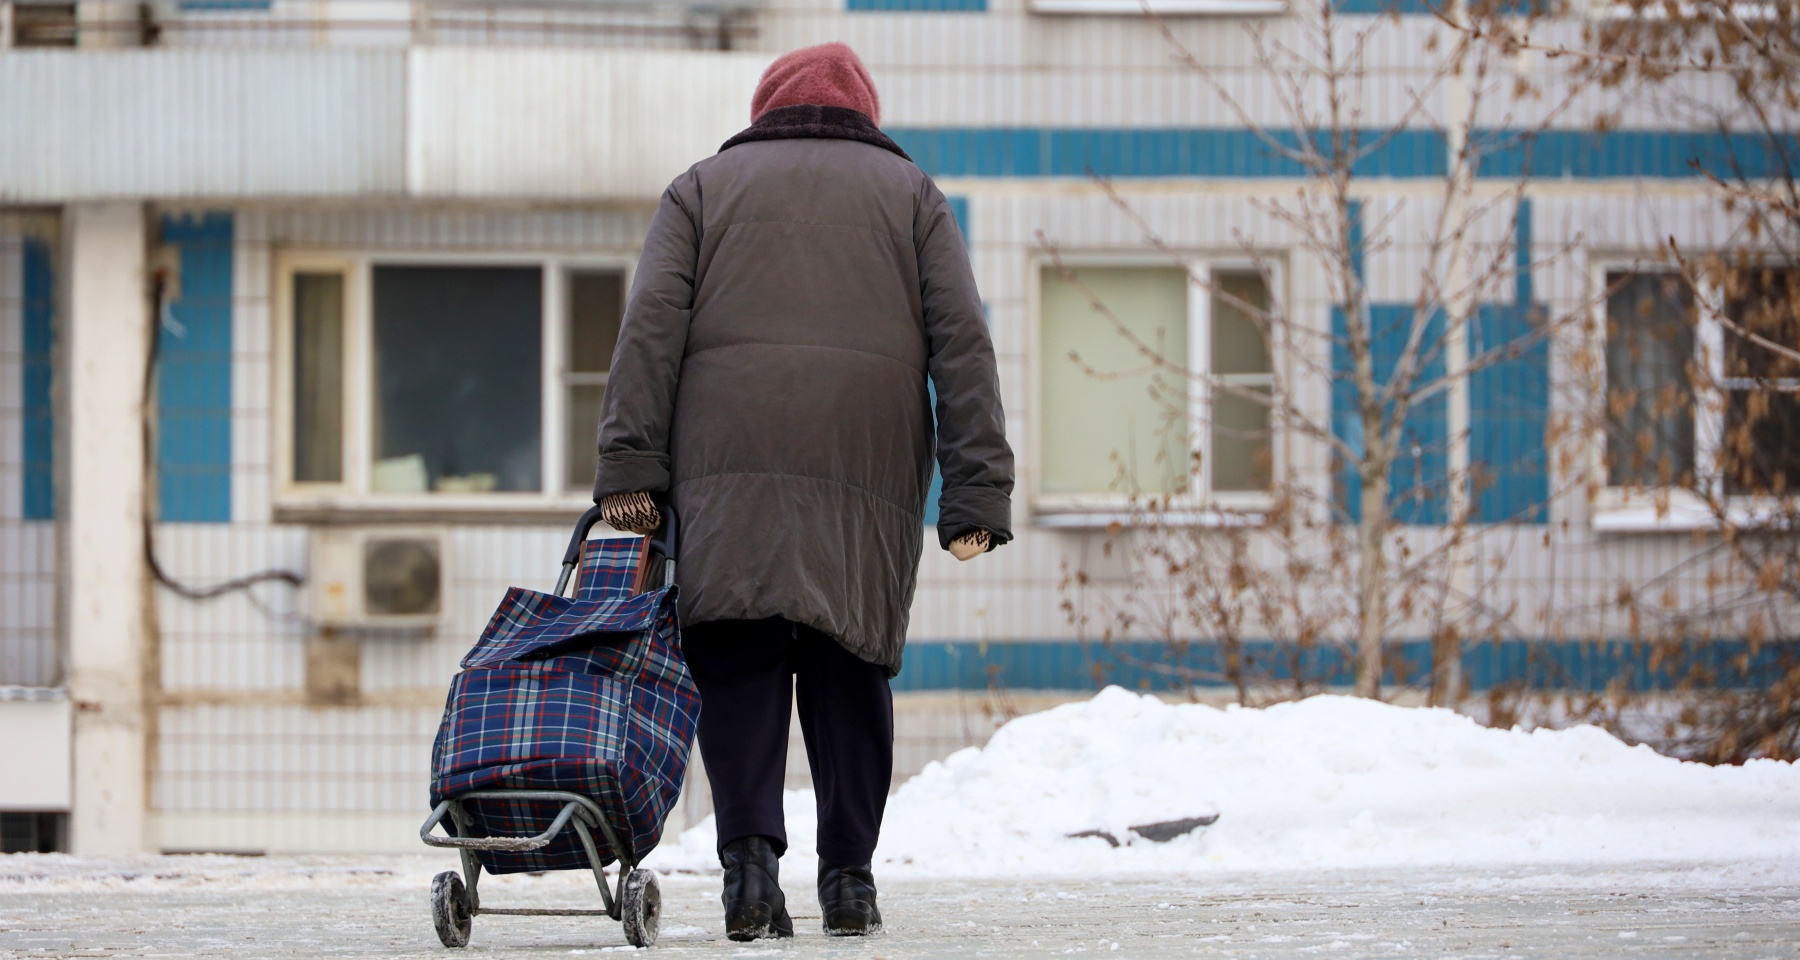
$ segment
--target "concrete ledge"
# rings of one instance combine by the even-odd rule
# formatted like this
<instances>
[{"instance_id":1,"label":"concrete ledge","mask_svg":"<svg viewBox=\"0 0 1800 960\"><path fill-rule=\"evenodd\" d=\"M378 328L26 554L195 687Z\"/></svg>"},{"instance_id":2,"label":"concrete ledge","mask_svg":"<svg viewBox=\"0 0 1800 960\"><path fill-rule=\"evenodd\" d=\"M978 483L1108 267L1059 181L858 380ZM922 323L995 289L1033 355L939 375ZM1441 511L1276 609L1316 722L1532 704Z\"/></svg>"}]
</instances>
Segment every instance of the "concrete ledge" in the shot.
<instances>
[{"instance_id":1,"label":"concrete ledge","mask_svg":"<svg viewBox=\"0 0 1800 960\"><path fill-rule=\"evenodd\" d=\"M31 147L0 151L0 202L49 203L116 199L191 200L408 197L628 201L654 201L672 178L747 124L749 99L768 55L701 51L449 47L404 49L285 49L23 50L0 55L0 127L8 142Z\"/></svg>"}]
</instances>

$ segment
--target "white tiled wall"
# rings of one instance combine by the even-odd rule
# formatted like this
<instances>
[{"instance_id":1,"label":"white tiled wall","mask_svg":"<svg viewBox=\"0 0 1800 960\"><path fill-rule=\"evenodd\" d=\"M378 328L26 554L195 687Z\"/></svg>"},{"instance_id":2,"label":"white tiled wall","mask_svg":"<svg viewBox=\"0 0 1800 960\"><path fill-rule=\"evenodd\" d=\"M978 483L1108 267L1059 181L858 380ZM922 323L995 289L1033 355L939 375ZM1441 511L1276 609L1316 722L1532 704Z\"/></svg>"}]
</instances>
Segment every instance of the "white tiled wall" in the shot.
<instances>
[{"instance_id":1,"label":"white tiled wall","mask_svg":"<svg viewBox=\"0 0 1800 960\"><path fill-rule=\"evenodd\" d=\"M23 508L23 256L26 231L43 225L0 215L0 686L43 687L60 683L61 672L56 632L55 583L57 538L54 521L25 519Z\"/></svg>"}]
</instances>

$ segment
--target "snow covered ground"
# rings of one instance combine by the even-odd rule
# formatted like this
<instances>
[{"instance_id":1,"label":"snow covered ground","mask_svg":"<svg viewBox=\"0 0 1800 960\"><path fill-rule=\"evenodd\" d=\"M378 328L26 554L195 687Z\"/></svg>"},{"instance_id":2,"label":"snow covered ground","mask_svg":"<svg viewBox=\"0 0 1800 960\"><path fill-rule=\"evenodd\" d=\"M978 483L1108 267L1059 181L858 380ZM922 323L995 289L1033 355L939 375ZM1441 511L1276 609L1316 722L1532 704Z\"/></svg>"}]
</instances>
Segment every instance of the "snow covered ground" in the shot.
<instances>
[{"instance_id":1,"label":"snow covered ground","mask_svg":"<svg viewBox=\"0 0 1800 960\"><path fill-rule=\"evenodd\" d=\"M1681 866L1557 869L1216 872L1203 876L1100 879L937 879L915 876L882 884L886 930L876 941L833 941L821 936L810 874L785 863L783 875L799 937L782 943L732 944L721 936L717 875L671 875L664 880L665 916L656 955L705 958L785 957L806 960L1101 956L1123 960L1210 956L1290 960L1326 955L1341 960L1383 960L1398 957L1541 957L1547 960L1626 960L1649 957L1761 960L1800 957L1800 886L1784 881L1765 863L1752 867ZM427 904L429 876L450 863L443 857L302 858L161 857L119 862L36 856L0 857L0 959L180 958L233 960L347 957L441 960L460 956L437 945ZM568 958L628 951L618 924L598 918L476 917L468 955ZM484 902L492 906L595 907L598 900L588 876L568 873L484 879Z\"/></svg>"},{"instance_id":2,"label":"snow covered ground","mask_svg":"<svg viewBox=\"0 0 1800 960\"><path fill-rule=\"evenodd\" d=\"M1722 768L1676 761L1589 727L1529 731L1488 729L1453 711L1397 707L1355 698L1323 696L1257 710L1173 704L1111 687L1092 699L1013 720L984 747L963 750L905 784L890 801L877 863L885 876L1041 877L1356 868L1478 868L1530 864L1587 866L1652 863L1753 865L1800 874L1800 766L1769 760ZM710 818L655 853L652 864L666 870L716 870ZM810 793L789 793L790 861L809 857L814 819ZM1216 815L1219 821L1163 844L1133 834L1131 826Z\"/></svg>"},{"instance_id":3,"label":"snow covered ground","mask_svg":"<svg viewBox=\"0 0 1800 960\"><path fill-rule=\"evenodd\" d=\"M1780 762L1718 769L1677 762L1590 729L1526 732L1485 729L1454 713L1327 697L1255 711L1171 704L1119 690L1010 722L990 743L929 767L893 797L876 869L889 928L878 942L829 942L817 934L810 794L789 794L791 849L781 872L802 937L793 943L737 945L722 940L710 820L667 842L651 859L666 875L662 952L739 957L899 958L1105 954L1110 957L1238 956L1255 958L1457 956L1800 958L1800 770ZM151 857L113 862L61 856L0 856L0 958L441 956L425 905L430 876L454 860L425 851L410 857ZM477 917L472 950L565 956L627 949L617 924L598 919ZM598 897L585 873L484 879L483 902L490 906L595 907ZM1218 814L1218 821L1161 844L1142 838L1132 826Z\"/></svg>"}]
</instances>

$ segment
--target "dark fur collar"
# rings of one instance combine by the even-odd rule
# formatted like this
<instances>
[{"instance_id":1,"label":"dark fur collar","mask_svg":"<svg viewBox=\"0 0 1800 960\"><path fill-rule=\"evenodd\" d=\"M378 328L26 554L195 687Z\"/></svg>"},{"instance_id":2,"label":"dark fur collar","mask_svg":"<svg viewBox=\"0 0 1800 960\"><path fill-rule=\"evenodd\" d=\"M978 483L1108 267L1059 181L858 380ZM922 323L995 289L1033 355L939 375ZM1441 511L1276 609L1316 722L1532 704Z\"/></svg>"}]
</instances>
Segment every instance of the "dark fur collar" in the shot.
<instances>
[{"instance_id":1,"label":"dark fur collar","mask_svg":"<svg viewBox=\"0 0 1800 960\"><path fill-rule=\"evenodd\" d=\"M801 138L854 140L882 148L910 161L910 157L863 113L850 108L802 104L769 110L751 126L724 143L721 152L739 144L754 141Z\"/></svg>"}]
</instances>

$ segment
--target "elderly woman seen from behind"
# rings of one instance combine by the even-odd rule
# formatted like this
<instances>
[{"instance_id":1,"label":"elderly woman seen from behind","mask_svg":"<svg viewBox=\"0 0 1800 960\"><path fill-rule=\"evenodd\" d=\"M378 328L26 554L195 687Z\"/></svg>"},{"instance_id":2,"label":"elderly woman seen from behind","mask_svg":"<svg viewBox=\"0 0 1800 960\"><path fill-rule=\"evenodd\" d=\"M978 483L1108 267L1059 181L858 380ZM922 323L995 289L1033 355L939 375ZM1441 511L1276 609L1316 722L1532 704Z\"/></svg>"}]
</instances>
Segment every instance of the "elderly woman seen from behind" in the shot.
<instances>
[{"instance_id":1,"label":"elderly woman seen from behind","mask_svg":"<svg viewBox=\"0 0 1800 960\"><path fill-rule=\"evenodd\" d=\"M879 102L869 74L847 45L831 44L791 52L767 69L752 101L752 125L670 184L649 232L634 280L605 396L594 496L612 525L642 531L657 524L659 502L678 511L684 539L678 579L685 654L702 696L699 745L715 799L727 932L734 941L793 934L778 878L778 859L787 845L781 805L789 719L795 690L818 800L819 895L826 933L855 935L881 929L871 865L891 776L893 735L890 678L900 670L934 458L944 477L937 534L940 545L965 560L1009 541L1013 459L1005 435L993 352L965 246L943 193L879 127Z\"/></svg>"}]
</instances>

